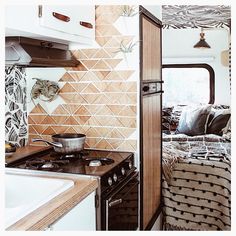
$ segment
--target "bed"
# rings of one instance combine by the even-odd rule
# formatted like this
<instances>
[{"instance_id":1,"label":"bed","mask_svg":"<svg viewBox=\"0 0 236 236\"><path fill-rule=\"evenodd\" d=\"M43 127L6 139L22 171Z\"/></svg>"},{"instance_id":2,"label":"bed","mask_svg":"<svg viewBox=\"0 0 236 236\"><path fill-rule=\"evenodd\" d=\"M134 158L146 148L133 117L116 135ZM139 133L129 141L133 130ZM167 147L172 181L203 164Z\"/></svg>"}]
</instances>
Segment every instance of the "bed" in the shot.
<instances>
[{"instance_id":1,"label":"bed","mask_svg":"<svg viewBox=\"0 0 236 236\"><path fill-rule=\"evenodd\" d=\"M224 134L219 135L215 134L191 135L171 131L169 134L163 134L163 149L162 168L163 172L162 183L163 209L163 230L231 230L231 146L230 131ZM209 116L207 120L209 125Z\"/></svg>"}]
</instances>

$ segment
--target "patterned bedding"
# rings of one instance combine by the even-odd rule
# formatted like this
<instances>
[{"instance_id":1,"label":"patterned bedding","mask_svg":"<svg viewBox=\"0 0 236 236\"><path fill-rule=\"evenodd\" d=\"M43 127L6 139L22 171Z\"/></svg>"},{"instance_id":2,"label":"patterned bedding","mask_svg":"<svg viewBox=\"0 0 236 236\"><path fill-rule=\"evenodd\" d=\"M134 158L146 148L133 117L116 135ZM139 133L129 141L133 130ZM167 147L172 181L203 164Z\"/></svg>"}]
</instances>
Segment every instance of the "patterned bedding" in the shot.
<instances>
[{"instance_id":1,"label":"patterned bedding","mask_svg":"<svg viewBox=\"0 0 236 236\"><path fill-rule=\"evenodd\" d=\"M163 206L163 216L164 220L163 227L164 230L231 230L231 224L231 144L228 139L215 135L211 135L195 136L191 137L183 134L167 135L163 135L163 160L162 164L163 174L162 184Z\"/></svg>"}]
</instances>

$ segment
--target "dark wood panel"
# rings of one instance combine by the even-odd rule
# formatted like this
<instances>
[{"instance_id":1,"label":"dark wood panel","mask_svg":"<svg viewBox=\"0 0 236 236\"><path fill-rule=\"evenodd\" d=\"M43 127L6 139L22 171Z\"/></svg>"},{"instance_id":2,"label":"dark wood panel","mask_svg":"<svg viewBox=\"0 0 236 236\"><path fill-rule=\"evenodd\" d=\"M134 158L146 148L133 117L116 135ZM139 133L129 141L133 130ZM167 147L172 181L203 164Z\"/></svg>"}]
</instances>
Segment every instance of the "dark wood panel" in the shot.
<instances>
[{"instance_id":1,"label":"dark wood panel","mask_svg":"<svg viewBox=\"0 0 236 236\"><path fill-rule=\"evenodd\" d=\"M156 95L154 96L145 96L143 99L143 161L142 163L143 173L143 227L145 228L155 213L160 204L161 200L161 163L161 124L161 111L160 96Z\"/></svg>"}]
</instances>

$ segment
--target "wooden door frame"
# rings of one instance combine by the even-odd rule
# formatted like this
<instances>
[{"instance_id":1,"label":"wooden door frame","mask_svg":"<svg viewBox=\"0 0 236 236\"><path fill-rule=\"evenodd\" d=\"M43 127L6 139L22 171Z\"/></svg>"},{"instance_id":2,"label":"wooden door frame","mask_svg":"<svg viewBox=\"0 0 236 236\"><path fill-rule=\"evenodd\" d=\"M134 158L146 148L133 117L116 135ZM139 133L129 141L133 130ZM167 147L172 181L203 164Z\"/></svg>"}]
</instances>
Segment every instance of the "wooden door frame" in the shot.
<instances>
[{"instance_id":1,"label":"wooden door frame","mask_svg":"<svg viewBox=\"0 0 236 236\"><path fill-rule=\"evenodd\" d=\"M161 202L160 206L156 211L152 218L145 229L143 227L143 164L142 166L143 158L143 139L142 135L143 131L142 114L143 110L142 103L142 98L143 94L142 92L143 70L143 41L142 43L143 28L142 19L143 17L160 28L160 40L161 40L160 44L162 45L162 22L156 17L152 14L146 9L142 6L140 4L139 9L139 28L140 48L139 47L140 52L140 95L139 93L140 99L140 115L139 113L140 119L140 171L140 223L140 230L150 230L153 226L156 220L160 214L161 213L162 205L162 192L161 195ZM162 65L162 46L160 49L161 59L160 57L161 67ZM161 156L162 154L162 134L161 136ZM161 159L161 177L162 175L162 157ZM162 106L162 95L161 97L161 108ZM162 180L161 182L161 190L162 188ZM161 73L161 79L162 77L162 70ZM162 113L161 115L161 121L162 119ZM162 133L162 128L161 131Z\"/></svg>"}]
</instances>

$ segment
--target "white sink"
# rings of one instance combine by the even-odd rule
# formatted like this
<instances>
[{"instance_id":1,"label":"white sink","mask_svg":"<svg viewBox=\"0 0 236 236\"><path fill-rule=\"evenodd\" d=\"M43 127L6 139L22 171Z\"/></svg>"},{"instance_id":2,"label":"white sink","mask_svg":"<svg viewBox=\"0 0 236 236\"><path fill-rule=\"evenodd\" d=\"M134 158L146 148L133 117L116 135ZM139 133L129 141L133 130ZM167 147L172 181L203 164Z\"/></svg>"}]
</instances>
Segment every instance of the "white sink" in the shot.
<instances>
[{"instance_id":1,"label":"white sink","mask_svg":"<svg viewBox=\"0 0 236 236\"><path fill-rule=\"evenodd\" d=\"M75 184L72 180L49 178L38 176L21 175L19 174L6 173L5 178L5 228L10 226L19 220L44 204L66 190L72 187Z\"/></svg>"}]
</instances>

